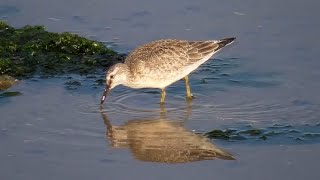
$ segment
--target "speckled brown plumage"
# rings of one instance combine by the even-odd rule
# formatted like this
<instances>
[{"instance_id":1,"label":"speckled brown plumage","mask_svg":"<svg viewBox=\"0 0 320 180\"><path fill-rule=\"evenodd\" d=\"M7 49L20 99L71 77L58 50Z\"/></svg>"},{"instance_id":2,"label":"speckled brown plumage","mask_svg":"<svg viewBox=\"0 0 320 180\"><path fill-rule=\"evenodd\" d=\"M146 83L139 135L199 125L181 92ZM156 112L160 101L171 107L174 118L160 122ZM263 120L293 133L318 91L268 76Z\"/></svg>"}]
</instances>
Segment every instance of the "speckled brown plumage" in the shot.
<instances>
[{"instance_id":1,"label":"speckled brown plumage","mask_svg":"<svg viewBox=\"0 0 320 180\"><path fill-rule=\"evenodd\" d=\"M187 76L205 62L214 54L227 45L232 43L236 38L227 38L220 40L196 41L179 40L171 39L154 41L139 47L134 50L129 54L124 63L119 63L110 68L110 69L107 73L106 79L107 85L101 101L102 104L110 89L120 84L133 88L157 88L162 89L162 93L161 102L164 103L165 92L165 88L171 84L185 77L187 89L190 89ZM187 96L191 97L191 92L187 91Z\"/></svg>"}]
</instances>

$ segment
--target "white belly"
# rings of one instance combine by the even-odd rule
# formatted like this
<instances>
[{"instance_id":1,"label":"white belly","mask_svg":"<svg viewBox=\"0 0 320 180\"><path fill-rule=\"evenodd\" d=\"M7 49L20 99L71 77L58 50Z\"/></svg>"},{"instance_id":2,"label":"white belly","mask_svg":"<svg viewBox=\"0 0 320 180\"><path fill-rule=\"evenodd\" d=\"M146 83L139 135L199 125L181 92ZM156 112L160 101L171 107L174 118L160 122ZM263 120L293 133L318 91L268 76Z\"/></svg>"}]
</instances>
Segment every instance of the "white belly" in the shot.
<instances>
[{"instance_id":1,"label":"white belly","mask_svg":"<svg viewBox=\"0 0 320 180\"><path fill-rule=\"evenodd\" d=\"M131 88L157 88L162 89L166 87L183 78L188 75L202 64L208 60L214 53L214 52L210 54L206 56L197 62L188 66L181 68L181 71L170 74L166 74L167 78L152 77L144 76L143 78L139 78L139 80L129 84L123 84Z\"/></svg>"}]
</instances>

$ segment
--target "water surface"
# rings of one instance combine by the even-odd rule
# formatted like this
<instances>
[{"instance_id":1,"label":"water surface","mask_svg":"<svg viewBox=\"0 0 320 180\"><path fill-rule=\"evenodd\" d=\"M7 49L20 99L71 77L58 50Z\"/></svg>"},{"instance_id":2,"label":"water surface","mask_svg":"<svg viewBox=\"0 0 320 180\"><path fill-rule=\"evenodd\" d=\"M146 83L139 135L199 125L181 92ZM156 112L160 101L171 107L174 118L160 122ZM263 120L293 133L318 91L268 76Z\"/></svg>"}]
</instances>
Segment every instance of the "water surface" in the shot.
<instances>
[{"instance_id":1,"label":"water surface","mask_svg":"<svg viewBox=\"0 0 320 180\"><path fill-rule=\"evenodd\" d=\"M0 98L0 154L1 164L0 179L180 179L312 179L318 179L319 132L320 98L319 67L319 40L320 22L315 20L320 16L318 9L320 3L315 0L305 2L296 0L290 1L255 1L251 0L237 1L155 1L138 0L133 3L127 0L115 1L96 0L92 1L77 0L65 1L37 1L1 0L0 5L0 18L7 20L12 25L18 27L29 24L43 24L50 31L58 32L69 31L103 42L108 46L120 52L128 52L138 45L160 38L196 39L216 39L231 36L237 36L237 42L224 50L213 60L203 65L190 76L192 91L196 97L190 104L186 102L184 82L177 82L168 88L165 110L160 108L158 90L143 89L134 90L119 86L111 92L103 109L113 127L118 127L123 130L129 127L130 136L119 132L128 139L120 142L126 145L122 148L117 148L100 113L98 102L104 88L95 83L95 79L71 75L47 79L35 78L22 81L10 90L19 91L23 95L7 98ZM137 156L146 154L144 150L157 149L166 145L172 148L176 139L183 139L181 134L202 139L201 134L216 129L245 129L249 126L282 133L282 135L270 136L266 141L253 137L243 140L230 141L205 139L206 146L213 146L231 154L237 160L225 160L221 158L205 158L178 164L150 161ZM160 128L153 131L149 126L151 122L152 127L165 126L167 138L159 139ZM81 81L81 86L71 87L65 84L69 79ZM147 133L143 134L139 128L145 125ZM168 128L178 134L168 133ZM96 75L98 79L104 75ZM198 149L202 146L192 146Z\"/></svg>"}]
</instances>

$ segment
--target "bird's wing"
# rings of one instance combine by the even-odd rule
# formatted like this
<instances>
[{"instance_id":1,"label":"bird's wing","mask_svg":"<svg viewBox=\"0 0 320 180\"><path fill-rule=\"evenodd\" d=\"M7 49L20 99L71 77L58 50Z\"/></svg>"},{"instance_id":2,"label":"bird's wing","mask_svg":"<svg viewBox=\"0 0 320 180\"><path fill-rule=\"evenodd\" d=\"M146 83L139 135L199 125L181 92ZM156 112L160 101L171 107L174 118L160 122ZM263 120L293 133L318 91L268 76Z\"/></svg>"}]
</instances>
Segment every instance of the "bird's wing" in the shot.
<instances>
[{"instance_id":1,"label":"bird's wing","mask_svg":"<svg viewBox=\"0 0 320 180\"><path fill-rule=\"evenodd\" d=\"M203 60L203 62L210 58L209 55L212 55L226 45L233 41L233 39L227 43L226 39L218 41L195 41L173 40L162 40L154 41L148 44L139 47L129 54L125 61L126 64L128 64L133 73L137 74L156 73L162 74L169 73L173 71L178 71L185 67L193 64Z\"/></svg>"},{"instance_id":2,"label":"bird's wing","mask_svg":"<svg viewBox=\"0 0 320 180\"><path fill-rule=\"evenodd\" d=\"M143 75L156 73L164 75L173 71L177 71L183 67L187 64L188 59L187 55L188 45L187 41L167 40L158 40L145 45L139 47L130 53L126 59L125 62L129 67L132 73L136 75Z\"/></svg>"},{"instance_id":3,"label":"bird's wing","mask_svg":"<svg viewBox=\"0 0 320 180\"><path fill-rule=\"evenodd\" d=\"M214 54L224 47L230 44L237 38L233 37L230 37L232 38L227 38L219 40L204 41L200 41L188 42L189 46L189 50L187 51L188 59L188 64L191 65L195 63L199 63L201 64L207 60Z\"/></svg>"},{"instance_id":4,"label":"bird's wing","mask_svg":"<svg viewBox=\"0 0 320 180\"><path fill-rule=\"evenodd\" d=\"M209 59L208 55L212 55L221 48L219 46L218 41L194 41L192 42L188 42L189 47L187 52L186 53L188 57L188 65L191 65L198 62L202 60L206 57Z\"/></svg>"}]
</instances>

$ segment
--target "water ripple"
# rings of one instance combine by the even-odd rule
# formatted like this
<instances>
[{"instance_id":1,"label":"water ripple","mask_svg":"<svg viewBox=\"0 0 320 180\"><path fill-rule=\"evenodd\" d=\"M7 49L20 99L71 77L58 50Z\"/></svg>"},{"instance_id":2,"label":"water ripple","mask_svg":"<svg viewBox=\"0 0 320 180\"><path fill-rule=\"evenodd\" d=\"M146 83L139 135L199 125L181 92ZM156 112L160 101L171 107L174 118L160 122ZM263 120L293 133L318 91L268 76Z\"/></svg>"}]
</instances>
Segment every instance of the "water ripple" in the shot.
<instances>
[{"instance_id":1,"label":"water ripple","mask_svg":"<svg viewBox=\"0 0 320 180\"><path fill-rule=\"evenodd\" d=\"M146 113L158 113L162 111L160 103L159 104L160 93L153 91L152 92L148 91L141 92L141 91L126 90L118 93L116 95L112 95L108 97L103 105L108 112L117 114L118 113L124 114L124 113L132 115L142 115ZM171 94L166 102L164 111L169 112L179 112L185 110L185 98L182 96L171 96ZM77 110L82 113L86 114L91 113L99 113L99 108L100 104L96 103L89 104L85 102L75 104Z\"/></svg>"},{"instance_id":2,"label":"water ripple","mask_svg":"<svg viewBox=\"0 0 320 180\"><path fill-rule=\"evenodd\" d=\"M192 107L192 113L203 117L203 114L212 114L219 117L219 119L230 120L256 122L260 121L261 122L278 122L289 121L297 123L304 122L313 123L318 121L319 114L318 110L320 106L316 104L297 104L295 100L286 102L282 101L272 100L266 101L251 99L250 100L224 103L214 103L210 104L203 102L199 103L195 103Z\"/></svg>"}]
</instances>

